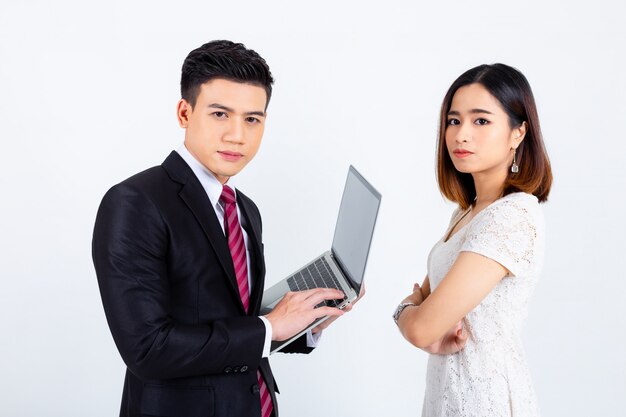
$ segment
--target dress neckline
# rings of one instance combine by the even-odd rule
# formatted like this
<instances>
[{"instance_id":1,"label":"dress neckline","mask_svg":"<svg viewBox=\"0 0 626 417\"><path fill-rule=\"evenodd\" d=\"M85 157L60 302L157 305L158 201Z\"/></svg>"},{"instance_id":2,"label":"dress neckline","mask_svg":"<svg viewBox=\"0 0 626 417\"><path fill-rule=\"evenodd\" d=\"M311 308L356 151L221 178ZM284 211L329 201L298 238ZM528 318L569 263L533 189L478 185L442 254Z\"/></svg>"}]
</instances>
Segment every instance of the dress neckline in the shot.
<instances>
[{"instance_id":1,"label":"dress neckline","mask_svg":"<svg viewBox=\"0 0 626 417\"><path fill-rule=\"evenodd\" d=\"M452 226L448 228L441 243L448 243L454 237L470 225L475 219L477 217L487 209L497 203L507 199L511 198L516 195L523 194L529 195L523 192L515 192L506 195L495 200L491 203L475 214L473 218L451 235L450 234L458 224L461 221L470 213L472 209L471 205L463 214Z\"/></svg>"},{"instance_id":2,"label":"dress neckline","mask_svg":"<svg viewBox=\"0 0 626 417\"><path fill-rule=\"evenodd\" d=\"M443 244L448 243L451 239L457 235L469 225L473 221L476 216L468 221L467 223L460 228L453 234L451 234L454 229L472 210L472 206L470 206L459 218L451 227L450 226L444 235Z\"/></svg>"}]
</instances>

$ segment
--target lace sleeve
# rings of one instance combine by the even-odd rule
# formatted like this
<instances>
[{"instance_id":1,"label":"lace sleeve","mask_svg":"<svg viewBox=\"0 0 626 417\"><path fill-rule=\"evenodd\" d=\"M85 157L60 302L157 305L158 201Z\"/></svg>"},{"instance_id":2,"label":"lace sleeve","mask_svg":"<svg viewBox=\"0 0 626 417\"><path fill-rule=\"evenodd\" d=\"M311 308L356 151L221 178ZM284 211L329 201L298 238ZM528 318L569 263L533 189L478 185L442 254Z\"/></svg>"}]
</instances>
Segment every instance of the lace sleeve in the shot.
<instances>
[{"instance_id":1,"label":"lace sleeve","mask_svg":"<svg viewBox=\"0 0 626 417\"><path fill-rule=\"evenodd\" d=\"M506 268L513 275L519 275L524 273L532 264L535 257L535 243L537 239L537 229L534 213L534 209L537 205L536 199L531 202L532 195L524 199L506 197L486 208L475 217L469 226L461 251L474 252L496 261Z\"/></svg>"}]
</instances>

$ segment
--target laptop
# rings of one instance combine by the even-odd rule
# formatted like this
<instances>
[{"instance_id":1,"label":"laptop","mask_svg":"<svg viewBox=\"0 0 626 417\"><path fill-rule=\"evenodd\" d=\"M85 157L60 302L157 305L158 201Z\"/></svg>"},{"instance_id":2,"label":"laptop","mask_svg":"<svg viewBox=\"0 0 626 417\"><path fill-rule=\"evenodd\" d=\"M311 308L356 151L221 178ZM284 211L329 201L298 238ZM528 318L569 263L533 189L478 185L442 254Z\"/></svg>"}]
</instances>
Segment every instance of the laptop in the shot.
<instances>
[{"instance_id":1,"label":"laptop","mask_svg":"<svg viewBox=\"0 0 626 417\"><path fill-rule=\"evenodd\" d=\"M341 289L344 293L346 298L338 300L330 300L320 303L317 307L326 305L343 309L355 300L360 292L381 199L381 195L354 167L350 165L340 206L331 249L315 259L293 274L279 282L264 292L261 308L261 314L268 314L288 291L300 291L323 287ZM290 339L272 342L270 352L275 353L295 340L307 331L327 319L328 315L318 319Z\"/></svg>"}]
</instances>

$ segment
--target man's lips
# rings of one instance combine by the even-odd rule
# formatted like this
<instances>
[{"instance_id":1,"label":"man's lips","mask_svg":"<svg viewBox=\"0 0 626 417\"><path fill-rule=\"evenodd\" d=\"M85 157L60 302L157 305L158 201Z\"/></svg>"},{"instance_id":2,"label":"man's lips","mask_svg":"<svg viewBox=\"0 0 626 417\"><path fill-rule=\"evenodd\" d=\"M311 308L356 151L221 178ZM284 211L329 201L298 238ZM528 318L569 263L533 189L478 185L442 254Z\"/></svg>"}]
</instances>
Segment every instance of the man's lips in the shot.
<instances>
[{"instance_id":1,"label":"man's lips","mask_svg":"<svg viewBox=\"0 0 626 417\"><path fill-rule=\"evenodd\" d=\"M456 149L458 150L454 150L453 153L456 157L460 158L464 158L469 156L473 154L473 152L461 149Z\"/></svg>"},{"instance_id":2,"label":"man's lips","mask_svg":"<svg viewBox=\"0 0 626 417\"><path fill-rule=\"evenodd\" d=\"M224 151L218 151L218 152L223 159L227 161L234 162L235 162L242 158L243 156L242 154L238 152Z\"/></svg>"}]
</instances>

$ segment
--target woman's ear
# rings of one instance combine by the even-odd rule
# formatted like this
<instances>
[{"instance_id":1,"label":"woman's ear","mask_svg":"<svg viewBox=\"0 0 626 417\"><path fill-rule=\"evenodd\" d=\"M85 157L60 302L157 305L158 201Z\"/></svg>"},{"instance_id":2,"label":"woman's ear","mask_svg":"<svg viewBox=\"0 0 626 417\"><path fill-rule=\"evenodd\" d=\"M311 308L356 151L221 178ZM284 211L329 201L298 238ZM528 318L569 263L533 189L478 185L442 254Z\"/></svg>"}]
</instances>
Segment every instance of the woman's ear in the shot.
<instances>
[{"instance_id":1,"label":"woman's ear","mask_svg":"<svg viewBox=\"0 0 626 417\"><path fill-rule=\"evenodd\" d=\"M513 148L515 148L516 149L525 137L527 131L528 125L526 121L523 121L517 128L513 129L512 136L513 144Z\"/></svg>"}]
</instances>

